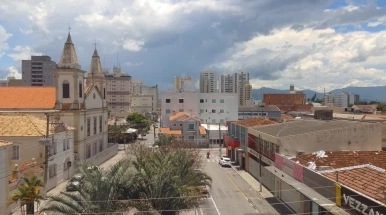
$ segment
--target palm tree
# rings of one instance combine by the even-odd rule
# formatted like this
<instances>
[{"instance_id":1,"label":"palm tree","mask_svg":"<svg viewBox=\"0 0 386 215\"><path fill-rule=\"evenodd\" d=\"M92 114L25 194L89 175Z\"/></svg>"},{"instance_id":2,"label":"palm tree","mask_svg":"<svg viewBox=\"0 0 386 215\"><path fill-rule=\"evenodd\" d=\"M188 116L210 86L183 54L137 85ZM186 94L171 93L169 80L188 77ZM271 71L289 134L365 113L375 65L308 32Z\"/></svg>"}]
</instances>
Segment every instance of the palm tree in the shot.
<instances>
[{"instance_id":1,"label":"palm tree","mask_svg":"<svg viewBox=\"0 0 386 215\"><path fill-rule=\"evenodd\" d=\"M169 144L173 143L176 139L174 135L168 135L163 134L159 135L159 136L158 140L155 141L155 145L157 145L161 147L162 146L171 145Z\"/></svg>"},{"instance_id":2,"label":"palm tree","mask_svg":"<svg viewBox=\"0 0 386 215\"><path fill-rule=\"evenodd\" d=\"M177 211L198 206L198 201L201 197L201 186L211 186L211 178L201 171L197 171L201 161L194 156L195 152L183 149L176 150L167 150L149 151L138 155L133 163L136 170L136 174L133 180L130 189L126 191L134 198L143 198L147 199L153 208L163 215L176 214Z\"/></svg>"},{"instance_id":3,"label":"palm tree","mask_svg":"<svg viewBox=\"0 0 386 215\"><path fill-rule=\"evenodd\" d=\"M48 211L53 212L58 212L64 214L98 213L108 214L114 212L124 212L131 211L136 209L147 210L150 208L141 202L136 202L128 200L122 201L117 200L124 200L119 197L123 196L121 190L121 186L126 186L131 180L129 170L129 160L121 160L115 164L108 170L104 170L96 168L89 168L91 165L85 165L80 168L80 170L85 176L82 182L80 190L74 193L62 192L58 195L49 197L48 203L43 206L40 211L44 212Z\"/></svg>"},{"instance_id":4,"label":"palm tree","mask_svg":"<svg viewBox=\"0 0 386 215\"><path fill-rule=\"evenodd\" d=\"M34 214L34 204L35 202L39 203L43 198L43 197L40 193L40 188L44 186L44 182L35 175L30 178L24 178L24 183L18 187L18 188L17 192L13 194L10 198L9 204L11 204L20 201L22 205L26 204L26 213L29 214ZM23 207L21 207L21 211L23 214Z\"/></svg>"}]
</instances>

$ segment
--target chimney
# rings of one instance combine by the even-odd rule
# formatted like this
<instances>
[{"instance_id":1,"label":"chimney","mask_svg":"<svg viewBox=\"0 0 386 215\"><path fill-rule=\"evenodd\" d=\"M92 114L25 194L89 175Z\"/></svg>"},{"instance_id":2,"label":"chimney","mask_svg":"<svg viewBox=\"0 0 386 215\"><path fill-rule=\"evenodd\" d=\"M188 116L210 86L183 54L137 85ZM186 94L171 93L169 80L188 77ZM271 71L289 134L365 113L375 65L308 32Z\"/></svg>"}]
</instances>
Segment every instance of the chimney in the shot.
<instances>
[{"instance_id":1,"label":"chimney","mask_svg":"<svg viewBox=\"0 0 386 215\"><path fill-rule=\"evenodd\" d=\"M292 84L290 84L290 91L294 91L294 85Z\"/></svg>"}]
</instances>

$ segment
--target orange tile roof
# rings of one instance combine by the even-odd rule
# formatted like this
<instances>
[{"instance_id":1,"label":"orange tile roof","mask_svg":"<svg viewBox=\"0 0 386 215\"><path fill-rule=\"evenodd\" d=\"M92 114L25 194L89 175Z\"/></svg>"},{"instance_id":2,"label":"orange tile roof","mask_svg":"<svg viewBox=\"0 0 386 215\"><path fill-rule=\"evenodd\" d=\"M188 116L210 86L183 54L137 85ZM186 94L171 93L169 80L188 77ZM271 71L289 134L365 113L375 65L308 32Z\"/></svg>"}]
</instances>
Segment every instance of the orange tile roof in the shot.
<instances>
[{"instance_id":1,"label":"orange tile roof","mask_svg":"<svg viewBox=\"0 0 386 215\"><path fill-rule=\"evenodd\" d=\"M184 112L179 112L174 115L170 116L170 121L173 121L181 117L186 116L186 113Z\"/></svg>"},{"instance_id":2,"label":"orange tile roof","mask_svg":"<svg viewBox=\"0 0 386 215\"><path fill-rule=\"evenodd\" d=\"M249 119L239 120L232 123L239 125L246 127L250 127L259 126L265 125L276 124L276 122L265 118L247 118Z\"/></svg>"},{"instance_id":3,"label":"orange tile roof","mask_svg":"<svg viewBox=\"0 0 386 215\"><path fill-rule=\"evenodd\" d=\"M0 87L0 109L52 109L55 107L56 97L56 87Z\"/></svg>"},{"instance_id":4,"label":"orange tile roof","mask_svg":"<svg viewBox=\"0 0 386 215\"><path fill-rule=\"evenodd\" d=\"M169 135L181 135L182 133L182 131L180 130L170 130L170 128L159 128L159 133L161 133Z\"/></svg>"},{"instance_id":5,"label":"orange tile roof","mask_svg":"<svg viewBox=\"0 0 386 215\"><path fill-rule=\"evenodd\" d=\"M361 168L356 168L345 170L340 170L338 173L338 181L339 183L359 192L371 198L384 203L384 194L379 191L381 187L385 186L386 182L386 173L367 167ZM329 173L321 173L335 182L337 178L336 172L331 172Z\"/></svg>"},{"instance_id":6,"label":"orange tile roof","mask_svg":"<svg viewBox=\"0 0 386 215\"><path fill-rule=\"evenodd\" d=\"M37 115L20 114L12 115L0 115L0 136L14 137L17 136L44 136L46 133L46 121L43 117L43 115L40 117ZM52 134L51 130L48 134Z\"/></svg>"},{"instance_id":7,"label":"orange tile roof","mask_svg":"<svg viewBox=\"0 0 386 215\"><path fill-rule=\"evenodd\" d=\"M8 146L14 143L11 142L0 140L0 147Z\"/></svg>"},{"instance_id":8,"label":"orange tile roof","mask_svg":"<svg viewBox=\"0 0 386 215\"><path fill-rule=\"evenodd\" d=\"M191 115L187 113L183 112L179 112L174 115L170 116L170 121L174 121L178 119L181 119L181 121L186 121L190 119L193 119L195 121L201 121L198 118Z\"/></svg>"},{"instance_id":9,"label":"orange tile roof","mask_svg":"<svg viewBox=\"0 0 386 215\"><path fill-rule=\"evenodd\" d=\"M206 135L206 130L203 126L199 126L199 130L201 135Z\"/></svg>"},{"instance_id":10,"label":"orange tile roof","mask_svg":"<svg viewBox=\"0 0 386 215\"><path fill-rule=\"evenodd\" d=\"M317 168L321 166L328 166L332 168L341 168L349 166L353 166L367 164L371 164L378 167L386 169L386 151L330 151L326 151L325 154L328 157L316 157L316 155L310 154L306 154L298 156L291 160L297 161L304 166L308 166L308 162L315 162Z\"/></svg>"},{"instance_id":11,"label":"orange tile roof","mask_svg":"<svg viewBox=\"0 0 386 215\"><path fill-rule=\"evenodd\" d=\"M292 116L283 114L281 116L281 120L294 120L294 118Z\"/></svg>"}]
</instances>

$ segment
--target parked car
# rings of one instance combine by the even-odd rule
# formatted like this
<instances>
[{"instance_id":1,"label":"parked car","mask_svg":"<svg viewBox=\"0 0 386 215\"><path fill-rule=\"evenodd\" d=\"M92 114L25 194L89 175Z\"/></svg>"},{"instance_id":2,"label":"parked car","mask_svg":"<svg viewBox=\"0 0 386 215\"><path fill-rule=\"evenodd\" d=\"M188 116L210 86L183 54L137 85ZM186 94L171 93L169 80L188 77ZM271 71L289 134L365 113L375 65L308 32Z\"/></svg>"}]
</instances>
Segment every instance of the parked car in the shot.
<instances>
[{"instance_id":1,"label":"parked car","mask_svg":"<svg viewBox=\"0 0 386 215\"><path fill-rule=\"evenodd\" d=\"M231 159L229 157L223 156L221 157L220 158L219 163L222 167L226 166L231 167Z\"/></svg>"},{"instance_id":2,"label":"parked car","mask_svg":"<svg viewBox=\"0 0 386 215\"><path fill-rule=\"evenodd\" d=\"M69 181L66 186L66 191L75 191L79 190L79 189L81 185L82 180L84 179L84 175L82 173L78 173L74 175Z\"/></svg>"}]
</instances>

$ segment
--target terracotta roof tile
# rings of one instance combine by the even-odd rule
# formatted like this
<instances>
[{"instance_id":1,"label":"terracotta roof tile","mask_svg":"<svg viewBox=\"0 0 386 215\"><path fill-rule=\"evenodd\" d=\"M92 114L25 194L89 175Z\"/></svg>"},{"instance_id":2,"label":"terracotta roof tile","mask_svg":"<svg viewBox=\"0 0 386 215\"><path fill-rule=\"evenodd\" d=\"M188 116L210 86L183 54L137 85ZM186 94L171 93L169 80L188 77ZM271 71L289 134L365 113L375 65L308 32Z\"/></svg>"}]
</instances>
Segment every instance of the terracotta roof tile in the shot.
<instances>
[{"instance_id":1,"label":"terracotta roof tile","mask_svg":"<svg viewBox=\"0 0 386 215\"><path fill-rule=\"evenodd\" d=\"M265 118L247 118L249 119L239 120L232 123L246 127L252 127L264 125L276 124L276 122Z\"/></svg>"},{"instance_id":2,"label":"terracotta roof tile","mask_svg":"<svg viewBox=\"0 0 386 215\"><path fill-rule=\"evenodd\" d=\"M338 174L338 182L365 195L378 201L383 202L384 200L384 195L379 192L379 190L382 186L386 185L386 173L378 171L367 167L362 168L358 168L349 170L339 171ZM336 171L331 173L321 173L332 180L336 181L337 177Z\"/></svg>"},{"instance_id":3,"label":"terracotta roof tile","mask_svg":"<svg viewBox=\"0 0 386 215\"><path fill-rule=\"evenodd\" d=\"M23 114L19 114L21 115L0 115L0 136L44 136L46 132L46 120L42 118L35 116Z\"/></svg>"},{"instance_id":4,"label":"terracotta roof tile","mask_svg":"<svg viewBox=\"0 0 386 215\"><path fill-rule=\"evenodd\" d=\"M170 130L170 128L159 128L159 133L161 133L169 135L181 135L182 133L182 131L180 130Z\"/></svg>"},{"instance_id":5,"label":"terracotta roof tile","mask_svg":"<svg viewBox=\"0 0 386 215\"><path fill-rule=\"evenodd\" d=\"M206 130L203 126L199 126L199 130L201 135L206 135Z\"/></svg>"},{"instance_id":6,"label":"terracotta roof tile","mask_svg":"<svg viewBox=\"0 0 386 215\"><path fill-rule=\"evenodd\" d=\"M294 120L294 118L292 116L283 114L281 116L281 120Z\"/></svg>"},{"instance_id":7,"label":"terracotta roof tile","mask_svg":"<svg viewBox=\"0 0 386 215\"><path fill-rule=\"evenodd\" d=\"M174 121L180 119L178 120L185 121L189 120L191 119L195 121L201 121L198 118L191 115L187 113L183 112L179 112L174 115L170 116L170 121Z\"/></svg>"},{"instance_id":8,"label":"terracotta roof tile","mask_svg":"<svg viewBox=\"0 0 386 215\"><path fill-rule=\"evenodd\" d=\"M10 180L9 178L9 183L13 183L19 180L16 178L11 178Z\"/></svg>"},{"instance_id":9,"label":"terracotta roof tile","mask_svg":"<svg viewBox=\"0 0 386 215\"><path fill-rule=\"evenodd\" d=\"M11 142L0 140L0 147L8 146L14 144Z\"/></svg>"},{"instance_id":10,"label":"terracotta roof tile","mask_svg":"<svg viewBox=\"0 0 386 215\"><path fill-rule=\"evenodd\" d=\"M52 109L55 107L56 97L56 88L52 87L0 87L0 109Z\"/></svg>"}]
</instances>

